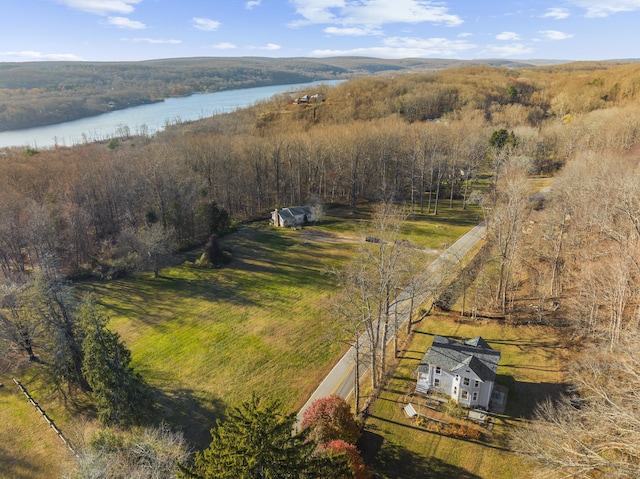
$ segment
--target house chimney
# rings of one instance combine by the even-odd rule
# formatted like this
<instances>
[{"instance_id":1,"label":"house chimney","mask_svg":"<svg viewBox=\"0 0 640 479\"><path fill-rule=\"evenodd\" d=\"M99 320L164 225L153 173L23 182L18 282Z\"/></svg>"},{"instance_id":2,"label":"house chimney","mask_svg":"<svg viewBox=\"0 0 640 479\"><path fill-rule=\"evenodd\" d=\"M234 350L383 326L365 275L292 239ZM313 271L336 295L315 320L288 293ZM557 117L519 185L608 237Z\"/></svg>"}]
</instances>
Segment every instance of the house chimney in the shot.
<instances>
[{"instance_id":1,"label":"house chimney","mask_svg":"<svg viewBox=\"0 0 640 479\"><path fill-rule=\"evenodd\" d=\"M274 223L276 227L278 227L280 226L279 221L279 212L277 208L275 210L275 214Z\"/></svg>"}]
</instances>

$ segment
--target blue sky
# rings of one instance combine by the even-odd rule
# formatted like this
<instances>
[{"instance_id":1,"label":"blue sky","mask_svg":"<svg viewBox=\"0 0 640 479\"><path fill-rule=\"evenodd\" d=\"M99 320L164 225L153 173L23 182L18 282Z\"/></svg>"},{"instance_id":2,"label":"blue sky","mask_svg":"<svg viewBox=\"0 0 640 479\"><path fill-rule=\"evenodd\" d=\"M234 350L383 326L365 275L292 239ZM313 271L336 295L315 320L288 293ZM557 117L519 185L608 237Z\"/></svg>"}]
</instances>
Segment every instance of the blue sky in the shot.
<instances>
[{"instance_id":1,"label":"blue sky","mask_svg":"<svg viewBox=\"0 0 640 479\"><path fill-rule=\"evenodd\" d=\"M0 62L54 60L115 61L181 57L217 56L317 57L355 55L385 58L406 58L410 57L471 59L490 58L586 60L640 58L640 0L488 1L479 0L437 1L413 0L3 0L0 4Z\"/></svg>"}]
</instances>

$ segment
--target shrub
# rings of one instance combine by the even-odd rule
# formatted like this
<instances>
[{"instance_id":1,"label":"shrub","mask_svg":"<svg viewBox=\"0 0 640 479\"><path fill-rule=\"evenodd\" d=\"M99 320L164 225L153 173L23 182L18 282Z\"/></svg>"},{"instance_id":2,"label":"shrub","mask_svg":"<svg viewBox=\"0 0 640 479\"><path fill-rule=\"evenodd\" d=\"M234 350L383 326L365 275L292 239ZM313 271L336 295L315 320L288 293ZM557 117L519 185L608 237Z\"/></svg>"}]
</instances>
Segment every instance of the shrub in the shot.
<instances>
[{"instance_id":1,"label":"shrub","mask_svg":"<svg viewBox=\"0 0 640 479\"><path fill-rule=\"evenodd\" d=\"M467 412L465 408L457 403L453 401L448 401L444 407L444 412L453 418L461 419L467 417Z\"/></svg>"},{"instance_id":2,"label":"shrub","mask_svg":"<svg viewBox=\"0 0 640 479\"><path fill-rule=\"evenodd\" d=\"M360 430L356 422L349 406L344 399L334 394L327 397L319 399L313 402L304 412L301 424L302 428L311 428L310 436L320 443L327 443L331 441L340 439L348 443L355 444L360 435Z\"/></svg>"},{"instance_id":3,"label":"shrub","mask_svg":"<svg viewBox=\"0 0 640 479\"><path fill-rule=\"evenodd\" d=\"M353 475L348 478L361 479L369 479L373 476L366 466L357 447L342 440L338 439L319 446L319 451L331 455L345 454L347 462ZM346 477L338 479L348 479Z\"/></svg>"}]
</instances>

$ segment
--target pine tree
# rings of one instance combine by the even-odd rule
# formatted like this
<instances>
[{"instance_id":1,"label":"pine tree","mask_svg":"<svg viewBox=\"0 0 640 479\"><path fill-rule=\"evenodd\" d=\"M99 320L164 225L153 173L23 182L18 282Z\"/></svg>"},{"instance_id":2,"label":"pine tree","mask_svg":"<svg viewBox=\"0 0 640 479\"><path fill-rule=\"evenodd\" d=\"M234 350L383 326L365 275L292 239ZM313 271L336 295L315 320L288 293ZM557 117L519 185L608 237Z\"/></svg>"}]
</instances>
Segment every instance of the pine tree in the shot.
<instances>
[{"instance_id":1,"label":"pine tree","mask_svg":"<svg viewBox=\"0 0 640 479\"><path fill-rule=\"evenodd\" d=\"M343 456L331 458L316 454L316 442L308 439L306 433L296 434L292 432L296 421L295 414L284 415L275 401L261 400L254 394L252 399L231 410L226 421L218 421L216 427L211 430L212 442L206 450L196 453L194 465L189 477L208 479L312 479L320 477L339 477L346 467Z\"/></svg>"},{"instance_id":2,"label":"pine tree","mask_svg":"<svg viewBox=\"0 0 640 479\"><path fill-rule=\"evenodd\" d=\"M95 399L100 422L106 425L118 425L127 426L144 422L152 411L152 401L150 391L143 379L130 365L131 359L130 352L122 342L118 334L107 329L108 318L99 312L91 301L87 300L83 305L80 314L85 330L85 338L82 345L84 356L82 371Z\"/></svg>"},{"instance_id":3,"label":"pine tree","mask_svg":"<svg viewBox=\"0 0 640 479\"><path fill-rule=\"evenodd\" d=\"M82 373L83 352L82 350L83 332L77 317L77 305L72 285L60 276L54 258L46 257L41 260L42 265L25 293L25 306L42 322L44 334L43 355L42 360L46 365L56 386L61 387L64 383L68 386L77 385L85 389L89 389Z\"/></svg>"}]
</instances>

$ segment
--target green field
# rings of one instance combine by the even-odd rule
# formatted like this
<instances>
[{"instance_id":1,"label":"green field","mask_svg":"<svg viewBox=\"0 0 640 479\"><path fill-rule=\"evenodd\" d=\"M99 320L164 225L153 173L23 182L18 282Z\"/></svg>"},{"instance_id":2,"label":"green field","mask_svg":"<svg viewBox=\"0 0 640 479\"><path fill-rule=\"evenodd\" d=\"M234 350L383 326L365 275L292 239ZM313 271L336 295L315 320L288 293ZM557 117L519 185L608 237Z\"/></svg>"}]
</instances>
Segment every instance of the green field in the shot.
<instances>
[{"instance_id":1,"label":"green field","mask_svg":"<svg viewBox=\"0 0 640 479\"><path fill-rule=\"evenodd\" d=\"M160 278L153 278L150 274L134 279L87 285L112 318L111 326L120 333L132 352L135 366L157 391L158 397L170 422L183 428L190 439L201 447L209 441L208 430L227 405L246 399L252 391L280 400L288 410L295 411L303 404L339 357L344 345L332 331L329 304L336 287L331 270L337 268L353 255L371 209L364 207L355 212L344 209L333 209L318 226L296 230L257 225L243 228L223 240L233 251L233 261L229 266L218 270L196 269L191 260L162 270ZM402 236L421 248L418 253L427 265L435 256L435 250L442 249L473 226L477 213L467 210L442 208L439 217L424 215L407 221ZM458 225L453 219L457 214Z\"/></svg>"},{"instance_id":2,"label":"green field","mask_svg":"<svg viewBox=\"0 0 640 479\"><path fill-rule=\"evenodd\" d=\"M521 459L507 450L510 430L526 421L536 403L544 398L557 396L562 389L564 352L551 328L524 326L513 327L497 321L473 321L459 322L457 316L441 314L423 319L415 328L414 340L403 352L403 357L394 375L373 406L366 425L364 453L381 478L403 478L426 477L474 479L529 478L527 470ZM470 338L480 335L502 354L498 370L497 382L509 388L509 394L506 412L494 418L489 442L477 442L449 437L421 429L403 413L402 407L406 405L406 396L413 391L416 379L413 373L433 339L433 334L462 338Z\"/></svg>"},{"instance_id":3,"label":"green field","mask_svg":"<svg viewBox=\"0 0 640 479\"><path fill-rule=\"evenodd\" d=\"M235 257L228 267L217 270L196 269L190 261L162 270L160 279L147 274L138 279L91 285L100 303L105 306L112 319L111 326L119 332L132 352L135 366L156 390L170 422L184 427L188 437L201 446L209 441L208 430L223 412L226 405L244 400L253 392L280 400L287 409L293 410L302 405L343 348L330 334L330 323L325 305L335 288L333 277L325 271L345 260L352 248L347 244L337 245L304 239L305 230L244 228L225 240Z\"/></svg>"},{"instance_id":4,"label":"green field","mask_svg":"<svg viewBox=\"0 0 640 479\"><path fill-rule=\"evenodd\" d=\"M337 287L331 270L339 267L355 253L371 208L361 207L354 213L347 209L334 209L317 225L296 230L271 227L265 224L244 227L223 239L224 245L233 249L233 260L227 267L219 269L198 269L193 264L199 252L188 253L177 265L162 269L159 279L150 274L108 282L86 282L78 284L81 292L92 293L111 318L110 327L119 332L132 353L134 366L153 387L163 415L173 427L180 428L195 447L202 448L210 442L209 430L229 405L248 398L252 392L280 400L287 411L296 411L306 400L338 359L346 346L332 331L329 303ZM416 254L427 265L443 249L475 224L477 213L471 210L441 208L439 216L423 215L408 219L402 236L418 247ZM65 433L77 434L78 422L72 419L77 409L66 410L61 400L50 394L40 381L36 366L18 376ZM0 477L11 476L16 469L0 463ZM50 477L35 472L31 477Z\"/></svg>"},{"instance_id":5,"label":"green field","mask_svg":"<svg viewBox=\"0 0 640 479\"><path fill-rule=\"evenodd\" d=\"M71 453L48 424L28 401L11 379L10 375L0 375L0 382L5 385L0 390L0 423L2 427L2 440L0 440L0 477L15 479L48 478L61 477L63 473L73 462L73 457Z\"/></svg>"}]
</instances>

